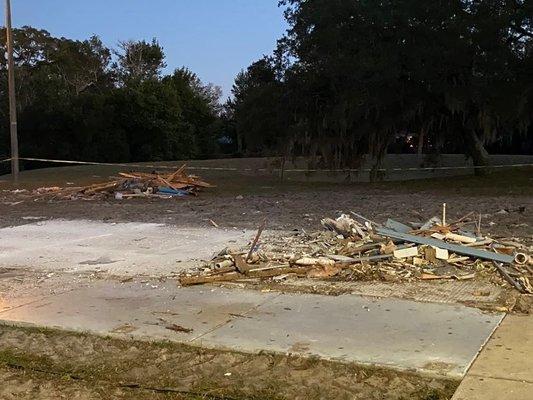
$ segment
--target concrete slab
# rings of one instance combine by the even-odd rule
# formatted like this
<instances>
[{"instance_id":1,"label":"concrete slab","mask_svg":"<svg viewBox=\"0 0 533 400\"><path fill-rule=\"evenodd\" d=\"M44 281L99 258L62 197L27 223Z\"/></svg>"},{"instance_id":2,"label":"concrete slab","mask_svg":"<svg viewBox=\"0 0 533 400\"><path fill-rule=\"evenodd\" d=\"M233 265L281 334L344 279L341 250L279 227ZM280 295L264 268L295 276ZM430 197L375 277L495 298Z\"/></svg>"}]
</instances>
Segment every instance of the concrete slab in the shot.
<instances>
[{"instance_id":1,"label":"concrete slab","mask_svg":"<svg viewBox=\"0 0 533 400\"><path fill-rule=\"evenodd\" d=\"M45 326L154 340L162 339L190 343L211 348L219 348L253 353L262 351L287 352L347 362L390 367L402 370L415 370L430 374L460 379L502 317L502 314L485 314L478 310L460 306L421 303L390 299L373 299L349 295L335 297L316 295L293 295L207 287L178 288L174 283L154 284L99 282L88 287L57 295L52 295L29 304L0 312L0 319L9 323L26 323ZM166 328L170 323L194 330L190 333L170 331Z\"/></svg>"},{"instance_id":2,"label":"concrete slab","mask_svg":"<svg viewBox=\"0 0 533 400\"><path fill-rule=\"evenodd\" d=\"M517 400L529 400L533 398L533 358L530 353L533 346L533 316L508 315L490 339L470 369L454 395L453 400L498 400L502 399Z\"/></svg>"},{"instance_id":3,"label":"concrete slab","mask_svg":"<svg viewBox=\"0 0 533 400\"><path fill-rule=\"evenodd\" d=\"M533 397L533 383L498 379L493 378L468 376L461 382L458 388L452 399L455 400L531 400Z\"/></svg>"},{"instance_id":4,"label":"concrete slab","mask_svg":"<svg viewBox=\"0 0 533 400\"><path fill-rule=\"evenodd\" d=\"M75 221L49 220L26 225L0 229L0 267L17 267L47 270L64 270L70 272L79 272L95 270L106 271L113 274L145 274L150 275L169 274L194 265L196 260L209 259L212 254L227 246L245 244L254 234L240 230L226 230L211 228L181 228L157 224L141 223L109 223L81 220Z\"/></svg>"},{"instance_id":5,"label":"concrete slab","mask_svg":"<svg viewBox=\"0 0 533 400\"><path fill-rule=\"evenodd\" d=\"M176 288L175 283L153 284L141 284L101 282L92 286L45 298L40 298L26 305L0 311L0 320L27 323L35 325L53 327L77 331L87 331L107 335L130 335L139 339L159 339L189 342L226 323L235 316L244 315L254 308L276 296L272 294L262 294L256 291L228 290L220 288ZM174 324L193 331L188 333L170 330L165 327Z\"/></svg>"},{"instance_id":6,"label":"concrete slab","mask_svg":"<svg viewBox=\"0 0 533 400\"><path fill-rule=\"evenodd\" d=\"M487 377L503 379L507 379L515 381L528 381L533 384L533 358L532 354L533 344L533 316L508 315L488 342L486 346L470 370L469 375L480 377Z\"/></svg>"},{"instance_id":7,"label":"concrete slab","mask_svg":"<svg viewBox=\"0 0 533 400\"><path fill-rule=\"evenodd\" d=\"M464 307L422 303L395 299L375 299L346 295L336 297L311 295L287 295L282 295L250 312L247 319L236 320L204 336L202 342L210 346L214 345L250 352L267 350L302 354L363 364L380 365L404 370L411 369L430 374L440 374L458 378L462 377L482 346L502 319L503 314L485 314L478 310Z\"/></svg>"}]
</instances>

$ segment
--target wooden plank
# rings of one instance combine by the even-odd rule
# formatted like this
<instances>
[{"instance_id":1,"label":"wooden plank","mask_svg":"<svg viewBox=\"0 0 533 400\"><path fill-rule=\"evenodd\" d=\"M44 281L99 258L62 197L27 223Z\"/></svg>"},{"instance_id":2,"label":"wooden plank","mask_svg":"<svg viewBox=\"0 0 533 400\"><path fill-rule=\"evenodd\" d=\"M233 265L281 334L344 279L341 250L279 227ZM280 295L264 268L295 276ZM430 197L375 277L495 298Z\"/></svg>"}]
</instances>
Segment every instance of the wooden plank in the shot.
<instances>
[{"instance_id":1,"label":"wooden plank","mask_svg":"<svg viewBox=\"0 0 533 400\"><path fill-rule=\"evenodd\" d=\"M248 261L252 255L255 247L256 246L263 231L266 226L267 220L265 217L264 219L259 227L256 235L253 241L250 249L244 261Z\"/></svg>"},{"instance_id":2,"label":"wooden plank","mask_svg":"<svg viewBox=\"0 0 533 400\"><path fill-rule=\"evenodd\" d=\"M158 176L158 180L165 185L174 190L178 190L178 188L176 187L168 181L162 177L160 176Z\"/></svg>"},{"instance_id":3,"label":"wooden plank","mask_svg":"<svg viewBox=\"0 0 533 400\"><path fill-rule=\"evenodd\" d=\"M213 275L185 276L180 278L180 283L182 286L186 286L209 283L231 281L248 278L267 278L285 274L295 274L299 276L306 276L308 271L315 267L310 266L304 267L282 267L264 270L250 270L247 275L242 274L239 272L234 272L221 275Z\"/></svg>"},{"instance_id":4,"label":"wooden plank","mask_svg":"<svg viewBox=\"0 0 533 400\"><path fill-rule=\"evenodd\" d=\"M180 168L171 174L166 177L166 179L170 182L172 182L177 176L182 174L185 170L186 166L186 164L183 164Z\"/></svg>"},{"instance_id":5,"label":"wooden plank","mask_svg":"<svg viewBox=\"0 0 533 400\"><path fill-rule=\"evenodd\" d=\"M477 241L476 238L471 237L449 232L445 234L445 238L451 240L463 243L474 243Z\"/></svg>"}]
</instances>

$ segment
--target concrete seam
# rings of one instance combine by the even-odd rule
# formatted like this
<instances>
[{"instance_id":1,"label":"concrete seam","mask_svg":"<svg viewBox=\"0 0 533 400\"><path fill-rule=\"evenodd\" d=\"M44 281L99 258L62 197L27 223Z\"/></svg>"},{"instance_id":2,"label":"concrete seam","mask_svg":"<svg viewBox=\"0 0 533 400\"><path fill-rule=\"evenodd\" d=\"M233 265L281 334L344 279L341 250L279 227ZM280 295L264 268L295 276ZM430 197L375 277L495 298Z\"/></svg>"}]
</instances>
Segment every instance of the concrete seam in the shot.
<instances>
[{"instance_id":1,"label":"concrete seam","mask_svg":"<svg viewBox=\"0 0 533 400\"><path fill-rule=\"evenodd\" d=\"M469 372L473 365L477 360L482 351L484 350L487 344L494 335L497 330L501 325L508 314L504 314L497 325L494 328L490 334L486 339L475 356L466 367L465 372L463 376L463 379L469 376Z\"/></svg>"},{"instance_id":2,"label":"concrete seam","mask_svg":"<svg viewBox=\"0 0 533 400\"><path fill-rule=\"evenodd\" d=\"M230 316L230 318L224 322L221 323L209 330L189 340L189 342L193 342L215 331L228 324L237 318L239 317ZM264 301L252 307L243 313L242 315L246 316L247 315L253 311L273 300L282 295L280 294L282 293L277 293L277 294L273 296L268 298Z\"/></svg>"}]
</instances>

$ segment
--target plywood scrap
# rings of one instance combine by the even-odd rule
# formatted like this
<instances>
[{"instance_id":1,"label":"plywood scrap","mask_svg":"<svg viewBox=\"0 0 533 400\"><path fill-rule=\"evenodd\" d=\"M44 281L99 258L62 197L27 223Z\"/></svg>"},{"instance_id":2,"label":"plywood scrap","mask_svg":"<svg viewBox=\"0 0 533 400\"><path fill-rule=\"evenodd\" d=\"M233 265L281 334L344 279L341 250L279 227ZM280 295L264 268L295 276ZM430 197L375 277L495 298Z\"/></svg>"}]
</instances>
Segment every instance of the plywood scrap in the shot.
<instances>
[{"instance_id":1,"label":"plywood scrap","mask_svg":"<svg viewBox=\"0 0 533 400\"><path fill-rule=\"evenodd\" d=\"M435 255L437 259L444 260L448 260L449 256L448 250L446 249L442 249L438 247L433 247L433 248L435 251Z\"/></svg>"},{"instance_id":2,"label":"plywood scrap","mask_svg":"<svg viewBox=\"0 0 533 400\"><path fill-rule=\"evenodd\" d=\"M418 255L418 247L411 247L407 248L401 249L393 251L394 258L400 258L398 259L405 258L414 257Z\"/></svg>"},{"instance_id":3,"label":"plywood scrap","mask_svg":"<svg viewBox=\"0 0 533 400\"><path fill-rule=\"evenodd\" d=\"M314 268L308 271L307 276L307 277L312 278L329 278L334 276L338 274L342 271L342 268L333 264L333 265L328 266L324 266L320 268Z\"/></svg>"}]
</instances>

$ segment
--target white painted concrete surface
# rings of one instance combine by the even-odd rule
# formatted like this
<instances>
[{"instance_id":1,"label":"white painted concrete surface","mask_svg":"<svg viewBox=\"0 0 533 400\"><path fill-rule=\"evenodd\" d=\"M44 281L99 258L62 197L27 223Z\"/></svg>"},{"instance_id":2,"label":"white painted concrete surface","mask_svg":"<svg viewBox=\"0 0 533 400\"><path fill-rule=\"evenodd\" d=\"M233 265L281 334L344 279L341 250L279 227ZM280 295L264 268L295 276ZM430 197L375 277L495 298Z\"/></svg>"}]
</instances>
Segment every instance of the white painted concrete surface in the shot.
<instances>
[{"instance_id":1,"label":"white painted concrete surface","mask_svg":"<svg viewBox=\"0 0 533 400\"><path fill-rule=\"evenodd\" d=\"M212 228L180 228L157 224L141 223L107 223L83 220L73 221L49 220L30 224L0 229L0 267L19 267L52 271L61 270L69 272L100 271L122 275L127 274L166 275L178 272L202 260L209 260L213 254L228 246L245 245L254 234L240 230L227 230Z\"/></svg>"}]
</instances>

